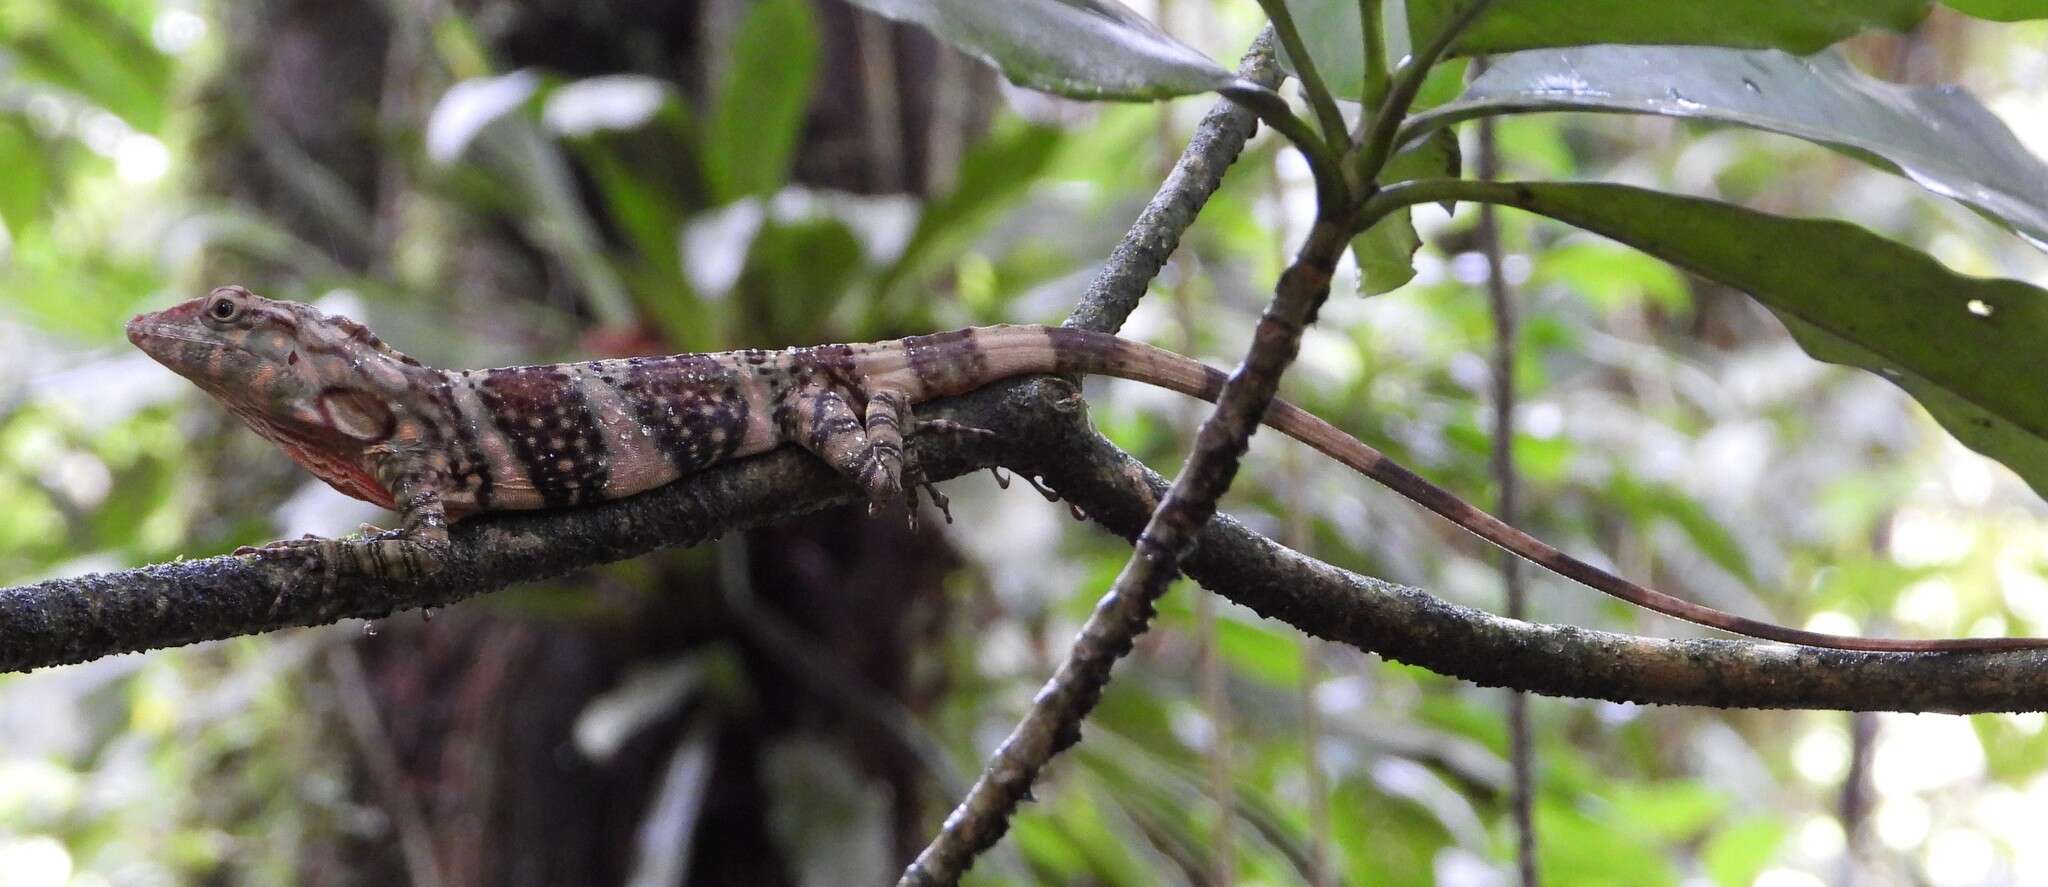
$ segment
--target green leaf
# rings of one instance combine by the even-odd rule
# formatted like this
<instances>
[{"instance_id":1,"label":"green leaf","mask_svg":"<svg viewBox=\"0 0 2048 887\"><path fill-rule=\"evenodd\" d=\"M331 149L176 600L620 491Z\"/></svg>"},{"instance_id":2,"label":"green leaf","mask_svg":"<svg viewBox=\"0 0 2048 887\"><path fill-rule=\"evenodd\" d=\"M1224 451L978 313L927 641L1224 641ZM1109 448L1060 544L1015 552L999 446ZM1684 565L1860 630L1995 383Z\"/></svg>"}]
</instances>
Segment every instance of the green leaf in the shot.
<instances>
[{"instance_id":1,"label":"green leaf","mask_svg":"<svg viewBox=\"0 0 2048 887\"><path fill-rule=\"evenodd\" d=\"M758 304L766 315L767 332L772 339L793 341L822 335L819 324L847 292L849 283L863 265L862 246L845 224L833 218L816 218L765 224L752 241L740 286L757 294L759 298L741 304Z\"/></svg>"},{"instance_id":2,"label":"green leaf","mask_svg":"<svg viewBox=\"0 0 2048 887\"><path fill-rule=\"evenodd\" d=\"M1557 284L1604 314L1611 315L1646 303L1673 313L1690 309L1690 293L1682 275L1663 262L1605 241L1590 239L1566 243L1538 253L1530 279L1532 285Z\"/></svg>"},{"instance_id":3,"label":"green leaf","mask_svg":"<svg viewBox=\"0 0 2048 887\"><path fill-rule=\"evenodd\" d=\"M1385 217L1352 239L1352 251L1359 268L1361 294L1369 296L1387 292L1404 285L1414 277L1413 256L1421 244L1408 209L1403 208ZM1428 138L1395 155L1381 173L1381 182L1390 183L1427 178L1456 178L1461 170L1461 158L1456 138L1446 130L1439 130Z\"/></svg>"},{"instance_id":4,"label":"green leaf","mask_svg":"<svg viewBox=\"0 0 2048 887\"><path fill-rule=\"evenodd\" d=\"M1116 0L852 0L856 4L886 17L919 25L953 47L985 61L1020 86L1081 99L1150 100L1228 88L1263 91L1163 31Z\"/></svg>"},{"instance_id":5,"label":"green leaf","mask_svg":"<svg viewBox=\"0 0 2048 887\"><path fill-rule=\"evenodd\" d=\"M45 16L31 16L32 26L8 33L6 23L0 23L0 34L18 74L62 87L119 116L138 131L155 132L162 128L170 98L171 61L147 40L147 21L106 3L66 0Z\"/></svg>"},{"instance_id":6,"label":"green leaf","mask_svg":"<svg viewBox=\"0 0 2048 887\"><path fill-rule=\"evenodd\" d=\"M1752 884L1775 856L1788 835L1789 829L1783 821L1771 816L1757 816L1744 819L1716 832L1700 850L1700 860L1715 884L1725 887L1745 887Z\"/></svg>"},{"instance_id":7,"label":"green leaf","mask_svg":"<svg viewBox=\"0 0 2048 887\"><path fill-rule=\"evenodd\" d=\"M1260 625L1248 624L1221 616L1215 622L1217 650L1243 675L1283 689L1299 688L1303 673L1303 655L1299 638Z\"/></svg>"},{"instance_id":8,"label":"green leaf","mask_svg":"<svg viewBox=\"0 0 2048 887\"><path fill-rule=\"evenodd\" d=\"M2048 248L2048 165L2027 151L2002 121L1971 96L1953 87L1904 86L1869 78L1832 53L1803 58L1776 51L1739 51L1713 48L1604 46L1538 53L1520 53L1500 58L1457 100L1411 122L1413 132L1483 115L1560 110L1643 113L1717 120L1782 133L1833 147L1908 177L1932 191L1957 200Z\"/></svg>"},{"instance_id":9,"label":"green leaf","mask_svg":"<svg viewBox=\"0 0 2048 887\"><path fill-rule=\"evenodd\" d=\"M1541 799L1536 813L1539 847L1537 855L1543 882L1560 884L1641 887L1678 884L1678 876L1654 840L1626 818L1605 810L1605 816L1555 800Z\"/></svg>"},{"instance_id":10,"label":"green leaf","mask_svg":"<svg viewBox=\"0 0 2048 887\"><path fill-rule=\"evenodd\" d=\"M1402 209L1386 217L1353 238L1351 248L1359 270L1360 295L1371 296L1393 291L1414 278L1413 255L1422 245L1408 210Z\"/></svg>"},{"instance_id":11,"label":"green leaf","mask_svg":"<svg viewBox=\"0 0 2048 887\"><path fill-rule=\"evenodd\" d=\"M1717 202L1601 183L1467 183L1458 192L1468 198L1515 206L1609 236L1701 276L1749 293L1777 313L1803 347L1816 358L1875 371L1915 397L1957 440L2013 469L2038 492L2048 496L2048 350L2048 292L2020 281L1969 277L1953 272L1929 256L1851 224L1830 220L1784 218Z\"/></svg>"},{"instance_id":12,"label":"green leaf","mask_svg":"<svg viewBox=\"0 0 2048 887\"><path fill-rule=\"evenodd\" d=\"M1364 56L1359 3L1355 0L1283 0L1295 23L1305 48L1328 89L1336 97L1356 101L1362 101L1364 78ZM1276 43L1280 67L1291 76L1297 76L1297 65L1288 50Z\"/></svg>"},{"instance_id":13,"label":"green leaf","mask_svg":"<svg viewBox=\"0 0 2048 887\"><path fill-rule=\"evenodd\" d=\"M1035 125L1001 126L979 142L964 156L954 190L927 203L901 255L879 276L875 291L886 301L894 290L947 260L991 224L1002 208L1024 193L1050 163L1062 141L1063 131L1056 127Z\"/></svg>"},{"instance_id":14,"label":"green leaf","mask_svg":"<svg viewBox=\"0 0 2048 887\"><path fill-rule=\"evenodd\" d=\"M1613 495L1628 506L1639 522L1661 518L1669 521L1680 529L1700 552L1725 571L1752 587L1756 581L1745 551L1733 534L1712 517L1702 505L1682 491L1669 486L1644 481L1625 473L1619 473L1610 481Z\"/></svg>"},{"instance_id":15,"label":"green leaf","mask_svg":"<svg viewBox=\"0 0 2048 887\"><path fill-rule=\"evenodd\" d=\"M1970 16L1983 19L2007 22L2048 18L2048 0L1943 0L1944 5Z\"/></svg>"},{"instance_id":16,"label":"green leaf","mask_svg":"<svg viewBox=\"0 0 2048 887\"><path fill-rule=\"evenodd\" d=\"M705 178L715 204L747 196L772 194L786 182L805 119L820 50L820 37L807 0L764 0L752 6L734 39L724 85L713 101L702 147Z\"/></svg>"},{"instance_id":17,"label":"green leaf","mask_svg":"<svg viewBox=\"0 0 2048 887\"><path fill-rule=\"evenodd\" d=\"M1633 830L1653 840L1668 842L1687 842L1703 831L1728 808L1730 801L1727 796L1702 783L1683 780L1671 780L1662 782L1620 783L1613 787L1610 803L1615 818L1628 822Z\"/></svg>"},{"instance_id":18,"label":"green leaf","mask_svg":"<svg viewBox=\"0 0 2048 887\"><path fill-rule=\"evenodd\" d=\"M50 161L41 142L28 127L14 119L0 118L0 168L9 171L0 177L0 224L10 231L20 232L40 215L49 185Z\"/></svg>"},{"instance_id":19,"label":"green leaf","mask_svg":"<svg viewBox=\"0 0 2048 887\"><path fill-rule=\"evenodd\" d=\"M1716 0L1712 2L1644 2L1640 0L1498 0L1452 46L1453 55L1473 55L1529 49L1604 44L1670 44L1782 49L1800 53L1812 53L1869 27L1904 32L1927 14L1930 0ZM1407 0L1413 44L1423 45L1472 0Z\"/></svg>"}]
</instances>

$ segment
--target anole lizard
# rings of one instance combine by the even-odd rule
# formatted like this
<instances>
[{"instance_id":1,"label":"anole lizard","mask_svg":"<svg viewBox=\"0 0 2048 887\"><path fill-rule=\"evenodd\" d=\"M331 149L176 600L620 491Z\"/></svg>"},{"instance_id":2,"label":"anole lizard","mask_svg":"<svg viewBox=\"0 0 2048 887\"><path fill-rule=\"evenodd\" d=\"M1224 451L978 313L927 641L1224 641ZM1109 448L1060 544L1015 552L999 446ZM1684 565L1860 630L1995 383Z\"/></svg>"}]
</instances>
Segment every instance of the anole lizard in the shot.
<instances>
[{"instance_id":1,"label":"anole lizard","mask_svg":"<svg viewBox=\"0 0 2048 887\"><path fill-rule=\"evenodd\" d=\"M1052 373L1116 376L1214 401L1226 377L1222 372L1171 352L1099 332L1006 324L875 343L621 359L470 371L433 370L390 347L359 323L299 303L265 298L229 285L206 296L131 320L127 336L151 357L194 382L338 491L403 513L403 527L358 538L287 540L240 552L351 575L406 577L432 574L449 546L448 524L482 512L575 506L648 491L719 462L794 444L816 454L860 486L875 504L906 495L903 438L915 405L1021 375ZM1816 633L1740 617L1637 585L1572 557L1465 502L1306 411L1276 400L1263 421L1494 544L1567 578L1656 612L1754 638L1850 650L1920 652L2048 648L2048 638L1882 639Z\"/></svg>"}]
</instances>

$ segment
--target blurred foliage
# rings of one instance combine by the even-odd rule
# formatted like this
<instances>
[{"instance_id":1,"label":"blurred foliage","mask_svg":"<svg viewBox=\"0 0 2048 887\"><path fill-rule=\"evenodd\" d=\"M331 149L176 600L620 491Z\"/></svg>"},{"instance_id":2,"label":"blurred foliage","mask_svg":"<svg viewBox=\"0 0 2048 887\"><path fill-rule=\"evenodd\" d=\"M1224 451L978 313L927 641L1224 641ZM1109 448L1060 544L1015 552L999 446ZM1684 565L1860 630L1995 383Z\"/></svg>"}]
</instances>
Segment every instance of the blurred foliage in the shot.
<instances>
[{"instance_id":1,"label":"blurred foliage","mask_svg":"<svg viewBox=\"0 0 2048 887\"><path fill-rule=\"evenodd\" d=\"M705 102L653 77L502 69L487 24L441 9L424 40L426 105L385 135L391 173L409 184L378 208L352 204L318 162L276 144L260 160L330 208L334 239L306 238L215 192L199 173L214 128L260 126L223 64L223 9L181 0L0 3L0 466L0 583L206 554L280 535L345 530L369 516L325 492L183 385L115 343L122 319L233 275L272 295L328 300L431 363L478 365L589 354L864 339L981 322L1057 320L1147 195L1204 102L1080 109L1019 95L926 197L855 194L791 184L822 64L816 7L794 0L747 4ZM2048 632L2048 521L2024 483L1952 442L1895 388L1806 358L1762 308L1610 242L1511 214L1503 219L1523 312L1519 452L1528 527L1565 548L1693 600L1826 630L1932 634ZM1211 759L1227 748L1234 876L1243 883L1299 884L1321 865L1333 884L1500 884L1512 867L1501 694L1317 643L1229 604L1207 625L1182 587L1012 835L972 873L974 884L1205 883L1218 827ZM2028 832L2048 814L2048 737L2042 716L1877 717L1861 754L1845 714L1671 710L1545 699L1535 704L1542 868L1553 884L1821 884L1852 868L1878 880L1951 884L2048 879L2048 852ZM341 687L314 656L348 637L314 630L0 678L0 884L283 883L315 859L394 841L391 816L344 783L359 752L330 724ZM1309 338L1289 396L1478 503L1490 499L1485 358L1491 335L1469 208L1418 207L1415 279L1383 296L1335 298ZM1981 220L1856 163L1771 135L1654 120L1541 116L1500 121L1507 174L1646 183L1782 212L1852 217L1962 268L2048 282L2048 262ZM1128 550L1030 493L955 481L964 606L929 653L952 677L923 723L955 769L970 770L1020 711ZM1228 510L1324 559L1483 607L1499 606L1492 552L1361 480L1261 435ZM1310 191L1304 171L1265 136L1246 153L1126 332L1223 363L1240 352L1287 242L1301 234ZM2006 119L2047 114L2040 22L2000 29L1941 16L1910 52L1941 56ZM845 877L845 859L891 859L870 821L882 789L803 773L782 783L797 870ZM716 655L620 688L584 713L589 729L628 732L689 702L744 707L748 682ZM1188 405L1130 385L1090 387L1097 425L1155 466L1176 465ZM1535 618L1653 633L1688 631L1542 578L1531 595ZM574 593L547 587L474 604L541 621L593 618ZM1240 4L1200 8L1225 55L1248 35L1252 18ZM1194 678L1206 648L1222 659L1227 715L1210 710ZM1839 810L1851 772L1869 788L1865 820L1846 829ZM1858 49L1872 64L1909 52L1874 40ZM492 250L506 218L526 256ZM622 564L609 578L645 588L651 571ZM381 262L351 261L351 239L376 245Z\"/></svg>"}]
</instances>

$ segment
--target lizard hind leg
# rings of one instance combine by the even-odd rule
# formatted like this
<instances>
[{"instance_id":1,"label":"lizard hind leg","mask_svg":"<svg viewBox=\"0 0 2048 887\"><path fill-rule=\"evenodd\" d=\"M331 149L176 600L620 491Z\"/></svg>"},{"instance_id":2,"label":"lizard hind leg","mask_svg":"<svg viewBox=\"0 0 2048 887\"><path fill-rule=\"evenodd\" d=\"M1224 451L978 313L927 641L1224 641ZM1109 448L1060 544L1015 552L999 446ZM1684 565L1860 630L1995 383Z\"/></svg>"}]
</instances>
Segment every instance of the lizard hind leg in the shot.
<instances>
[{"instance_id":1,"label":"lizard hind leg","mask_svg":"<svg viewBox=\"0 0 2048 887\"><path fill-rule=\"evenodd\" d=\"M820 386L793 392L781 421L786 438L825 460L834 469L859 484L870 500L871 509L902 497L902 437L896 429L895 401L888 394L870 398L865 415L857 411L846 395L837 389Z\"/></svg>"},{"instance_id":2,"label":"lizard hind leg","mask_svg":"<svg viewBox=\"0 0 2048 887\"><path fill-rule=\"evenodd\" d=\"M928 481L909 458L904 445L904 424L909 423L913 432L924 427L913 413L909 395L905 392L893 389L882 389L870 393L865 413L865 427L874 462L897 479L897 485L907 496L906 507L908 520L912 528L916 528L920 489L928 495L948 523L952 522L949 500Z\"/></svg>"},{"instance_id":3,"label":"lizard hind leg","mask_svg":"<svg viewBox=\"0 0 2048 887\"><path fill-rule=\"evenodd\" d=\"M952 523L949 500L922 472L903 444L904 434L937 434L963 439L991 438L995 432L945 419L928 419L914 415L909 394L901 391L884 389L871 393L867 408L867 433L881 458L897 466L903 488L910 497L911 520L914 527L918 492L922 490L940 511L948 523Z\"/></svg>"}]
</instances>

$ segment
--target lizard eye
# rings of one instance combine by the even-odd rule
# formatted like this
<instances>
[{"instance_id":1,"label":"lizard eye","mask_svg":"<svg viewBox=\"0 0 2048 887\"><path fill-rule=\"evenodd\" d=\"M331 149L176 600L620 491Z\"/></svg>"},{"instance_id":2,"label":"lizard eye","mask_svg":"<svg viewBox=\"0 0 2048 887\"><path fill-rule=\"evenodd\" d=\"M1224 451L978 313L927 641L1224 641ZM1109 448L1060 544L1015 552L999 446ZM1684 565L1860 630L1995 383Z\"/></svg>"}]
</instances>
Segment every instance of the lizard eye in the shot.
<instances>
[{"instance_id":1,"label":"lizard eye","mask_svg":"<svg viewBox=\"0 0 2048 887\"><path fill-rule=\"evenodd\" d=\"M236 318L240 312L240 307L237 302L229 298L223 297L215 299L209 306L207 310L209 318L219 322L227 322Z\"/></svg>"}]
</instances>

